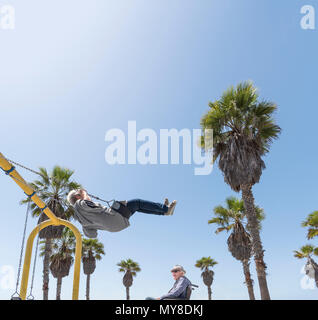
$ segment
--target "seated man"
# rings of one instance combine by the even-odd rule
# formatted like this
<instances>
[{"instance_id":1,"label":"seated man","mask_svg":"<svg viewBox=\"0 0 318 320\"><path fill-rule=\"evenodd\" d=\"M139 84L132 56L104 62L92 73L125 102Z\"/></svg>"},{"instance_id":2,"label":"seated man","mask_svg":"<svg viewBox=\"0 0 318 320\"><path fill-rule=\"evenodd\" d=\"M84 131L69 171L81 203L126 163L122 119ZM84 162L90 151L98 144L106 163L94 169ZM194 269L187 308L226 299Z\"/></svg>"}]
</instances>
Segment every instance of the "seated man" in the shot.
<instances>
[{"instance_id":1,"label":"seated man","mask_svg":"<svg viewBox=\"0 0 318 320\"><path fill-rule=\"evenodd\" d=\"M147 297L146 300L159 300L172 299L176 299L181 300L186 299L187 291L188 286L192 284L191 283L189 279L184 276L186 272L182 266L178 265L177 265L172 268L171 272L174 279L176 280L173 286L169 291L168 293L164 295L159 298L155 298Z\"/></svg>"},{"instance_id":2,"label":"seated man","mask_svg":"<svg viewBox=\"0 0 318 320\"><path fill-rule=\"evenodd\" d=\"M75 214L74 216L82 225L85 236L89 238L97 238L97 230L106 230L112 232L118 232L130 226L129 219L136 211L149 214L162 215L173 215L176 204L176 200L169 204L168 199L165 199L164 204L156 203L139 199L136 199L128 201L115 202L110 209L98 203L92 201L84 189L80 189L76 190L72 190L67 197L68 202L74 207Z\"/></svg>"}]
</instances>

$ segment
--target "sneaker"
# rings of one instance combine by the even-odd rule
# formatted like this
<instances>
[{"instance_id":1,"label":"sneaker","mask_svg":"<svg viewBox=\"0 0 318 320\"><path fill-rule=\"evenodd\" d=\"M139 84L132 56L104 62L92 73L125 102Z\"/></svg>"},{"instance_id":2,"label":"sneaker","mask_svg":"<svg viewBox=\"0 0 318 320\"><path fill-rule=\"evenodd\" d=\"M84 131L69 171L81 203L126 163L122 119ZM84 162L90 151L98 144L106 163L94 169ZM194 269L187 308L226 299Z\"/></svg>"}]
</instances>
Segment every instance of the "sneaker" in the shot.
<instances>
[{"instance_id":1,"label":"sneaker","mask_svg":"<svg viewBox=\"0 0 318 320\"><path fill-rule=\"evenodd\" d=\"M177 203L177 201L175 200L173 201L169 204L167 213L164 215L173 215L175 207Z\"/></svg>"},{"instance_id":2,"label":"sneaker","mask_svg":"<svg viewBox=\"0 0 318 320\"><path fill-rule=\"evenodd\" d=\"M165 206L169 206L169 202L168 198L165 198L164 200L164 204Z\"/></svg>"}]
</instances>

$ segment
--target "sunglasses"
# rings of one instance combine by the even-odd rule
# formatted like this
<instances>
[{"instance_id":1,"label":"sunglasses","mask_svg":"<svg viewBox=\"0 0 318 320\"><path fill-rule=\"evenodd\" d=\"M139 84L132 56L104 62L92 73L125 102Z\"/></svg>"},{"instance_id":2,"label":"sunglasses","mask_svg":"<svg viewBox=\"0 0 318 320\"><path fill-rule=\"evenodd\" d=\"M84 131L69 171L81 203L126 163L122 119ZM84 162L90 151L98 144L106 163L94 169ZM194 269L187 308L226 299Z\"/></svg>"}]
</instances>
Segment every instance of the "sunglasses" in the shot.
<instances>
[{"instance_id":1,"label":"sunglasses","mask_svg":"<svg viewBox=\"0 0 318 320\"><path fill-rule=\"evenodd\" d=\"M180 272L180 270L173 270L170 272L175 273Z\"/></svg>"}]
</instances>

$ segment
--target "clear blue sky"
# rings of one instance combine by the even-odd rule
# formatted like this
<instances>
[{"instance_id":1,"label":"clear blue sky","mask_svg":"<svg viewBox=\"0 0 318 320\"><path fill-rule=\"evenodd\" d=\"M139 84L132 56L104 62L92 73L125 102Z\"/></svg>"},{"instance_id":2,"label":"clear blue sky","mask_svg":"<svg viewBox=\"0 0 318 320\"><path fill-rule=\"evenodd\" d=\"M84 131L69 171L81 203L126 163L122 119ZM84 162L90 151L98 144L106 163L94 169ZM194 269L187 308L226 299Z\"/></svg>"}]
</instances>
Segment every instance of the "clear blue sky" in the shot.
<instances>
[{"instance_id":1,"label":"clear blue sky","mask_svg":"<svg viewBox=\"0 0 318 320\"><path fill-rule=\"evenodd\" d=\"M212 290L214 299L248 299L241 266L227 251L226 235L214 235L214 227L207 224L214 206L222 204L227 196L236 195L223 181L222 175L216 166L210 176L193 176L193 165L135 165L109 166L104 159L106 144L104 140L106 131L115 127L126 131L128 120L137 120L137 129L199 128L200 118L208 108L208 102L217 98L232 84L251 79L260 90L261 97L275 101L279 107L276 118L283 131L279 140L275 142L265 160L267 167L254 190L256 202L266 213L262 234L268 273L268 285L273 299L317 299L317 290L302 290L300 284L303 262L293 258L293 251L307 242L301 222L311 212L317 209L317 108L317 31L301 30L299 22L301 5L309 4L318 5L315 1L283 0L195 0L155 1L142 0L74 1L1 1L0 5L13 4L16 10L16 30L0 30L0 84L1 110L0 117L1 153L36 169L41 165L49 169L58 164L75 170L74 178L91 192L105 198L129 199L138 197L160 202L165 196L179 201L174 217L146 216L138 213L132 218L131 227L119 233L99 232L99 238L105 245L106 254L92 277L91 299L122 299L126 294L115 263L127 257L139 262L142 269L131 290L131 299L143 299L147 296L159 296L167 291L173 284L169 270L176 263L183 264L191 281L201 286L193 295L193 299L207 298L207 290L201 279L199 270L194 267L195 261L203 256L210 256L218 261ZM19 205L24 193L3 174L0 178L1 201L0 268L6 265L17 266L25 208ZM72 275L63 281L62 299L71 298ZM35 294L41 299L42 264L38 261ZM54 299L56 279L50 278L50 298ZM12 291L0 288L0 299L8 299ZM81 277L80 299L85 299L85 278ZM259 299L256 271L252 265L256 295ZM30 182L37 177L21 171ZM31 220L28 231L35 226L35 220Z\"/></svg>"}]
</instances>

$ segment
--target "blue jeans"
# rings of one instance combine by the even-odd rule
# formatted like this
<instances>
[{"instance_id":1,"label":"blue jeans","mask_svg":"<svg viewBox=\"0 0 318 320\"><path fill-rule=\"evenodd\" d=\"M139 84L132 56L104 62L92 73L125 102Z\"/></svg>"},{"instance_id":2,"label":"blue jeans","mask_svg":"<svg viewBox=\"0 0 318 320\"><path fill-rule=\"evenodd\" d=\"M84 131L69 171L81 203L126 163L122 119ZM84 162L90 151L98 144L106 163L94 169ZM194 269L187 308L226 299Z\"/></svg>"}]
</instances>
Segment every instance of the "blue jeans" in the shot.
<instances>
[{"instance_id":1,"label":"blue jeans","mask_svg":"<svg viewBox=\"0 0 318 320\"><path fill-rule=\"evenodd\" d=\"M163 215L168 211L168 207L165 205L161 203L157 203L140 199L139 199L128 200L127 205L128 209L131 211L131 215L138 211L143 213L159 215Z\"/></svg>"}]
</instances>

